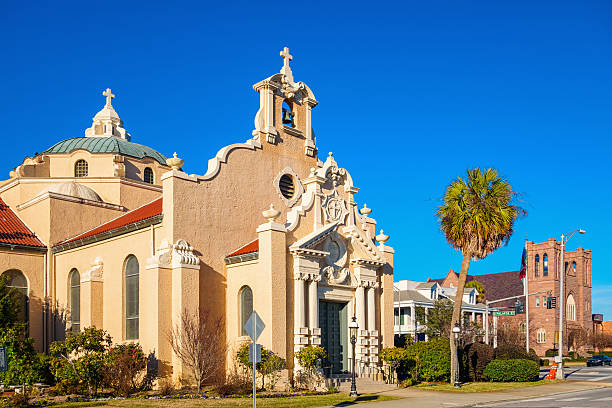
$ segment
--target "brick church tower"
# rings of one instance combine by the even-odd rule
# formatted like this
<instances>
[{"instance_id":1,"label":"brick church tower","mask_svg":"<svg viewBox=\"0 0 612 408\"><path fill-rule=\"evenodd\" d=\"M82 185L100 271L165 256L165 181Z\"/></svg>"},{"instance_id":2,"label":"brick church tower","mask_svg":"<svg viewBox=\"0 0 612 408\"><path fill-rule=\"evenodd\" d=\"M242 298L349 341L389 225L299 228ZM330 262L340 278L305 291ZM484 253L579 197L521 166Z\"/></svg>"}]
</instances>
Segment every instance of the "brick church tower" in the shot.
<instances>
[{"instance_id":1,"label":"brick church tower","mask_svg":"<svg viewBox=\"0 0 612 408\"><path fill-rule=\"evenodd\" d=\"M561 243L552 238L542 243L527 242L528 262L529 293L550 291L529 297L530 318L531 344L538 354L542 354L545 350L557 347L558 341L559 309L546 309L547 296L557 297L557 307L560 306L559 298L560 292L560 273ZM564 255L565 284L564 317L564 348L566 353L568 345L567 336L572 329L592 329L591 278L591 250L579 247L574 251L566 251Z\"/></svg>"}]
</instances>

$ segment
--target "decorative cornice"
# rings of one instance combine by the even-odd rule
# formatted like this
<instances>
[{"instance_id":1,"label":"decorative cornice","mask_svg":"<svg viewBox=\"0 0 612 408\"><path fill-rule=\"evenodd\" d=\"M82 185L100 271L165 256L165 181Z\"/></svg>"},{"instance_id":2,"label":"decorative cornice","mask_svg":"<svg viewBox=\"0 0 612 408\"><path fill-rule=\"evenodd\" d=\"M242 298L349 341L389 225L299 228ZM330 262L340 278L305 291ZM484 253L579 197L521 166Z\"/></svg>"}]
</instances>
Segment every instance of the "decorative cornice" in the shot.
<instances>
[{"instance_id":1,"label":"decorative cornice","mask_svg":"<svg viewBox=\"0 0 612 408\"><path fill-rule=\"evenodd\" d=\"M259 251L249 253L230 257L225 257L224 261L225 261L226 265L230 265L254 260L258 260L259 256Z\"/></svg>"},{"instance_id":2,"label":"decorative cornice","mask_svg":"<svg viewBox=\"0 0 612 408\"><path fill-rule=\"evenodd\" d=\"M180 239L174 244L172 246L166 239L162 240L160 247L156 251L155 255L147 260L147 269L158 267L161 268L182 268L199 269L200 259L193 253L193 247L184 240Z\"/></svg>"},{"instance_id":3,"label":"decorative cornice","mask_svg":"<svg viewBox=\"0 0 612 408\"><path fill-rule=\"evenodd\" d=\"M83 204L98 207L120 211L127 211L126 207L109 203L91 200L73 196L48 191L26 202L17 206L17 210L22 210L36 204L41 201L48 198L53 198L61 200Z\"/></svg>"},{"instance_id":4,"label":"decorative cornice","mask_svg":"<svg viewBox=\"0 0 612 408\"><path fill-rule=\"evenodd\" d=\"M88 282L103 282L103 260L101 257L97 257L92 263L90 269L83 273L81 277L81 283Z\"/></svg>"},{"instance_id":5,"label":"decorative cornice","mask_svg":"<svg viewBox=\"0 0 612 408\"><path fill-rule=\"evenodd\" d=\"M329 252L318 250L306 248L290 248L290 253L295 256L302 257L307 257L322 258L330 254L329 253Z\"/></svg>"},{"instance_id":6,"label":"decorative cornice","mask_svg":"<svg viewBox=\"0 0 612 408\"><path fill-rule=\"evenodd\" d=\"M354 265L373 266L379 267L384 265L386 263L384 262L370 259L356 258L357 259L352 259L351 258L350 263Z\"/></svg>"}]
</instances>

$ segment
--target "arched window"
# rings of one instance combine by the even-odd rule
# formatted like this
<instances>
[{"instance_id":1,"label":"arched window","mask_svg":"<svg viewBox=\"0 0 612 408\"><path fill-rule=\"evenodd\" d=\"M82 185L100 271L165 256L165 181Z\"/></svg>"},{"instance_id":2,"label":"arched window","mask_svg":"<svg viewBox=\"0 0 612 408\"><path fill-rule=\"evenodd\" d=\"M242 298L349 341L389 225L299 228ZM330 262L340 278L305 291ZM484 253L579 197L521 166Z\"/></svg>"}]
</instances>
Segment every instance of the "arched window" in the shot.
<instances>
[{"instance_id":1,"label":"arched window","mask_svg":"<svg viewBox=\"0 0 612 408\"><path fill-rule=\"evenodd\" d=\"M253 311L253 296L252 291L249 286L245 286L239 291L240 307L240 332L243 337L247 335L246 331L244 327L249 318Z\"/></svg>"},{"instance_id":2,"label":"arched window","mask_svg":"<svg viewBox=\"0 0 612 408\"><path fill-rule=\"evenodd\" d=\"M146 167L144 170L144 172L143 176L144 182L151 184L154 184L154 174L151 168L150 167Z\"/></svg>"},{"instance_id":3,"label":"arched window","mask_svg":"<svg viewBox=\"0 0 612 408\"><path fill-rule=\"evenodd\" d=\"M574 298L572 294L570 294L567 299L566 307L567 319L568 320L575 321L576 319L576 307Z\"/></svg>"},{"instance_id":4,"label":"arched window","mask_svg":"<svg viewBox=\"0 0 612 408\"><path fill-rule=\"evenodd\" d=\"M535 300L536 300L535 304L537 308L538 307L540 306L540 298L538 295Z\"/></svg>"},{"instance_id":5,"label":"arched window","mask_svg":"<svg viewBox=\"0 0 612 408\"><path fill-rule=\"evenodd\" d=\"M543 257L543 276L548 276L548 258L547 254L544 254Z\"/></svg>"},{"instance_id":6,"label":"arched window","mask_svg":"<svg viewBox=\"0 0 612 408\"><path fill-rule=\"evenodd\" d=\"M124 271L124 278L125 282L124 286L125 296L125 339L129 340L138 339L139 337L139 264L137 258L133 255L131 255L126 259Z\"/></svg>"},{"instance_id":7,"label":"arched window","mask_svg":"<svg viewBox=\"0 0 612 408\"><path fill-rule=\"evenodd\" d=\"M542 328L541 328L537 330L537 343L545 343L546 341L546 331Z\"/></svg>"},{"instance_id":8,"label":"arched window","mask_svg":"<svg viewBox=\"0 0 612 408\"><path fill-rule=\"evenodd\" d=\"M13 269L5 271L2 275L7 277L7 286L16 290L18 294L19 298L19 320L25 323L29 322L29 306L28 287L27 280L25 276L20 270Z\"/></svg>"},{"instance_id":9,"label":"arched window","mask_svg":"<svg viewBox=\"0 0 612 408\"><path fill-rule=\"evenodd\" d=\"M70 313L71 331L76 332L80 331L80 275L77 269L72 269L69 275L69 299Z\"/></svg>"},{"instance_id":10,"label":"arched window","mask_svg":"<svg viewBox=\"0 0 612 408\"><path fill-rule=\"evenodd\" d=\"M573 261L572 264L572 272L575 277L577 273L577 265L575 261Z\"/></svg>"},{"instance_id":11,"label":"arched window","mask_svg":"<svg viewBox=\"0 0 612 408\"><path fill-rule=\"evenodd\" d=\"M539 254L536 254L535 257L534 265L535 277L538 277L539 275L539 271L540 259Z\"/></svg>"},{"instance_id":12,"label":"arched window","mask_svg":"<svg viewBox=\"0 0 612 408\"><path fill-rule=\"evenodd\" d=\"M75 163L74 170L75 177L87 177L88 175L88 164L85 160L81 159Z\"/></svg>"},{"instance_id":13,"label":"arched window","mask_svg":"<svg viewBox=\"0 0 612 408\"><path fill-rule=\"evenodd\" d=\"M290 104L286 101L284 101L282 105L282 124L289 127L295 127L295 114Z\"/></svg>"}]
</instances>

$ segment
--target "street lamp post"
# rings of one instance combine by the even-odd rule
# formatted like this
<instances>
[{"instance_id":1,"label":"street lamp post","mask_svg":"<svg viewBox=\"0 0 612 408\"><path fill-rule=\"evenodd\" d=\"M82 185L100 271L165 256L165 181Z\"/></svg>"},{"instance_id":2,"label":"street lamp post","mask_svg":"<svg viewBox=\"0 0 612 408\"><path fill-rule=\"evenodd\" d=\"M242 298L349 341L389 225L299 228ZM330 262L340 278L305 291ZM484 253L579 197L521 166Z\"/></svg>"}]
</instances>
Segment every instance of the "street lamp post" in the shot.
<instances>
[{"instance_id":1,"label":"street lamp post","mask_svg":"<svg viewBox=\"0 0 612 408\"><path fill-rule=\"evenodd\" d=\"M460 330L459 324L457 321L452 329L452 331L454 335L454 346L456 350L456 355L458 356L458 342ZM454 385L455 389L460 387L459 376L459 370L458 357L457 358L457 363L455 369L455 380Z\"/></svg>"},{"instance_id":2,"label":"street lamp post","mask_svg":"<svg viewBox=\"0 0 612 408\"><path fill-rule=\"evenodd\" d=\"M349 327L351 338L350 338L352 346L352 378L351 387L349 395L352 397L356 397L358 396L356 388L356 379L355 375L356 371L356 342L357 338L358 324L354 315L352 318L352 321L349 323Z\"/></svg>"},{"instance_id":3,"label":"street lamp post","mask_svg":"<svg viewBox=\"0 0 612 408\"><path fill-rule=\"evenodd\" d=\"M566 272L564 264L564 251L566 242L570 239L573 234L577 232L584 235L586 231L582 229L577 229L566 235L562 234L561 239L560 269L560 284L559 307L559 337L558 344L559 348L557 357L558 367L556 375L556 379L564 379L563 366L563 321L565 304L564 293L564 277Z\"/></svg>"}]
</instances>

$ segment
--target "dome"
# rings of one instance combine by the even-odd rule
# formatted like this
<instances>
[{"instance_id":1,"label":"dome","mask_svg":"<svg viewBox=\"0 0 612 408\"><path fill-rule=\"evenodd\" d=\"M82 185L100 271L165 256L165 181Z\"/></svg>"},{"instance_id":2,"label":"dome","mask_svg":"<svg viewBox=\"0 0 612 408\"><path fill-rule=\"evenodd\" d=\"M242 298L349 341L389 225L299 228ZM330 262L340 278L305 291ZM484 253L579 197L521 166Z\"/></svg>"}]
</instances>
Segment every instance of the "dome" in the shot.
<instances>
[{"instance_id":1,"label":"dome","mask_svg":"<svg viewBox=\"0 0 612 408\"><path fill-rule=\"evenodd\" d=\"M51 192L74 197L85 199L92 201L103 202L99 195L91 188L81 184L74 182L67 182L64 183L53 185L44 190L40 193L43 194L47 192Z\"/></svg>"},{"instance_id":2,"label":"dome","mask_svg":"<svg viewBox=\"0 0 612 408\"><path fill-rule=\"evenodd\" d=\"M91 153L112 153L141 159L146 158L150 158L154 159L163 165L166 165L166 157L157 151L149 147L128 141L124 139L116 137L78 137L61 141L43 152L44 154L55 153L69 153L75 150L82 149L89 151Z\"/></svg>"}]
</instances>

